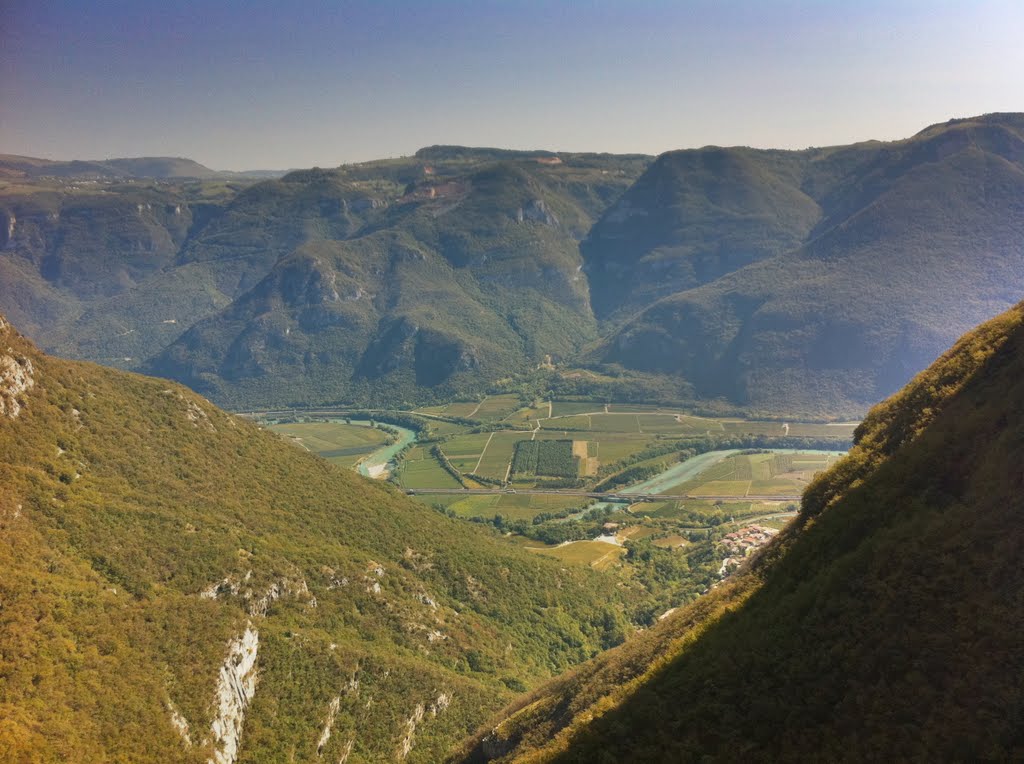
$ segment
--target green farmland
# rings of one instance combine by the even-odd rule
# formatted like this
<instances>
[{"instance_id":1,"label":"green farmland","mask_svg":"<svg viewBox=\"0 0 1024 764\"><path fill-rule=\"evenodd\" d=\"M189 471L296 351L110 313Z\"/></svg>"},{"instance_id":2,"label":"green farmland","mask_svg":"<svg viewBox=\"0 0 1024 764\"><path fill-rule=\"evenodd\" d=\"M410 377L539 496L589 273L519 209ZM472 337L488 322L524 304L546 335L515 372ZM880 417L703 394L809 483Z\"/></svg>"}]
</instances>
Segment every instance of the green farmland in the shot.
<instances>
[{"instance_id":1,"label":"green farmland","mask_svg":"<svg viewBox=\"0 0 1024 764\"><path fill-rule=\"evenodd\" d=\"M798 497L816 473L833 464L837 453L812 449L845 448L855 425L741 420L734 418L711 418L656 406L560 401L534 401L523 407L515 396L497 395L418 410L423 423L419 441L400 454L389 479L401 489L414 492L414 499L427 511L439 510L465 520L493 526L494 533L538 555L555 558L564 566L585 566L608 572L621 586L638 587L631 616L636 622L651 623L665 610L697 597L720 579L719 569L728 553L721 541L727 533L753 524L780 529L794 517ZM348 467L385 443L385 432L332 420L272 426L298 445ZM597 501L580 494L600 487L601 491L651 494L652 500ZM659 500L655 497L682 494L690 498Z\"/></svg>"},{"instance_id":2,"label":"green farmland","mask_svg":"<svg viewBox=\"0 0 1024 764\"><path fill-rule=\"evenodd\" d=\"M277 424L267 426L270 430L280 434L290 441L334 463L344 467L352 467L362 458L386 444L388 436L384 431L368 426L329 421Z\"/></svg>"},{"instance_id":3,"label":"green farmland","mask_svg":"<svg viewBox=\"0 0 1024 764\"><path fill-rule=\"evenodd\" d=\"M540 514L553 514L571 510L581 510L589 501L581 497L549 495L499 494L480 496L453 493L420 495L414 497L420 502L433 506L443 506L461 517L491 519L499 515L509 520L520 520L531 521Z\"/></svg>"}]
</instances>

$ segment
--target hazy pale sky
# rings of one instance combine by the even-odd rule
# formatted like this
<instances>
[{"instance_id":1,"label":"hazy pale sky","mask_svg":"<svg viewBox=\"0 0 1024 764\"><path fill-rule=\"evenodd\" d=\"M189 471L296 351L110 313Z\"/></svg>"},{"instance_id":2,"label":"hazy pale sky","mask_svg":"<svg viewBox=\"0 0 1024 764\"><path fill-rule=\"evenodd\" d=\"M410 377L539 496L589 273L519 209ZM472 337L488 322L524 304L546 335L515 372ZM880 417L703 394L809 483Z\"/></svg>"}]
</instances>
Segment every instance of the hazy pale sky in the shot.
<instances>
[{"instance_id":1,"label":"hazy pale sky","mask_svg":"<svg viewBox=\"0 0 1024 764\"><path fill-rule=\"evenodd\" d=\"M1024 3L1019 0L747 0L605 1L379 0L330 2L293 0L0 0L0 152L67 159L146 155L187 156L219 170L321 166L406 154L435 143L517 148L650 153L709 144L791 148L906 137L932 123L993 111L1024 111Z\"/></svg>"}]
</instances>

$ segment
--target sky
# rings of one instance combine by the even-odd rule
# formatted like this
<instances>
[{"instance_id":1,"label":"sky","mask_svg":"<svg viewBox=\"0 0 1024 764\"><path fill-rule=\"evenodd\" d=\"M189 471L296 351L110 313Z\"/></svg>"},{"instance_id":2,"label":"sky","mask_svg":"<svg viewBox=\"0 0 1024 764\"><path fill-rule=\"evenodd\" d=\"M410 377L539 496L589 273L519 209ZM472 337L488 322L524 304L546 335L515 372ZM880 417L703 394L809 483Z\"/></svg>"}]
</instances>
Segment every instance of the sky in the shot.
<instances>
[{"instance_id":1,"label":"sky","mask_svg":"<svg viewBox=\"0 0 1024 764\"><path fill-rule=\"evenodd\" d=\"M410 154L424 145L447 144L533 149L650 153L711 144L793 148L904 138L938 121L996 111L1024 111L1024 3L1019 0L730 0L620 1L368 0L364 2L296 0L0 0L0 152L59 159L137 156L187 156L215 169L277 169L323 166Z\"/></svg>"}]
</instances>

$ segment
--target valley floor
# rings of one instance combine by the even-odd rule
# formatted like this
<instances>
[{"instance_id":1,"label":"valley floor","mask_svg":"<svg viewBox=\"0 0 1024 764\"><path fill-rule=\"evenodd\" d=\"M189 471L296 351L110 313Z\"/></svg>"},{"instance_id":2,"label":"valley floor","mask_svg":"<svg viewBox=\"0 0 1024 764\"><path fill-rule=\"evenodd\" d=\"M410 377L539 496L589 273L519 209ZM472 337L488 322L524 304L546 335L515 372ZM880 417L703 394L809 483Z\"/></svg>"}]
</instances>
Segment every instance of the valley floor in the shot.
<instances>
[{"instance_id":1,"label":"valley floor","mask_svg":"<svg viewBox=\"0 0 1024 764\"><path fill-rule=\"evenodd\" d=\"M814 476L835 462L848 448L856 423L777 422L696 416L684 410L654 405L552 400L525 402L513 395L495 395L476 400L406 411L281 411L256 414L258 420L298 445L370 477L387 478L419 502L466 521L492 525L508 541L569 564L613 571L643 588L647 595L631 616L642 624L706 591L762 544L748 544L738 551L730 536L767 538L795 515L802 492Z\"/></svg>"}]
</instances>

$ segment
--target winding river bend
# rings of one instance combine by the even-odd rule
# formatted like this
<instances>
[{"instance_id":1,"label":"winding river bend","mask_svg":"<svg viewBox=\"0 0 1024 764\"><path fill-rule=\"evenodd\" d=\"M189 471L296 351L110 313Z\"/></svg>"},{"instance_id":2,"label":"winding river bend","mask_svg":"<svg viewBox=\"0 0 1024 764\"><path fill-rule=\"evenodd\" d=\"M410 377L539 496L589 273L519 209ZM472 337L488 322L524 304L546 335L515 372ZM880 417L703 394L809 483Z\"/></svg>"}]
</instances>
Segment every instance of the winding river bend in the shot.
<instances>
[{"instance_id":1,"label":"winding river bend","mask_svg":"<svg viewBox=\"0 0 1024 764\"><path fill-rule=\"evenodd\" d=\"M398 432L399 436L395 442L387 445L371 453L358 463L358 472L366 477L377 478L386 476L389 464L393 461L395 456L407 446L416 440L417 434L414 430L401 426L385 422L378 423ZM370 426L370 420L354 420L350 422L355 425Z\"/></svg>"}]
</instances>

